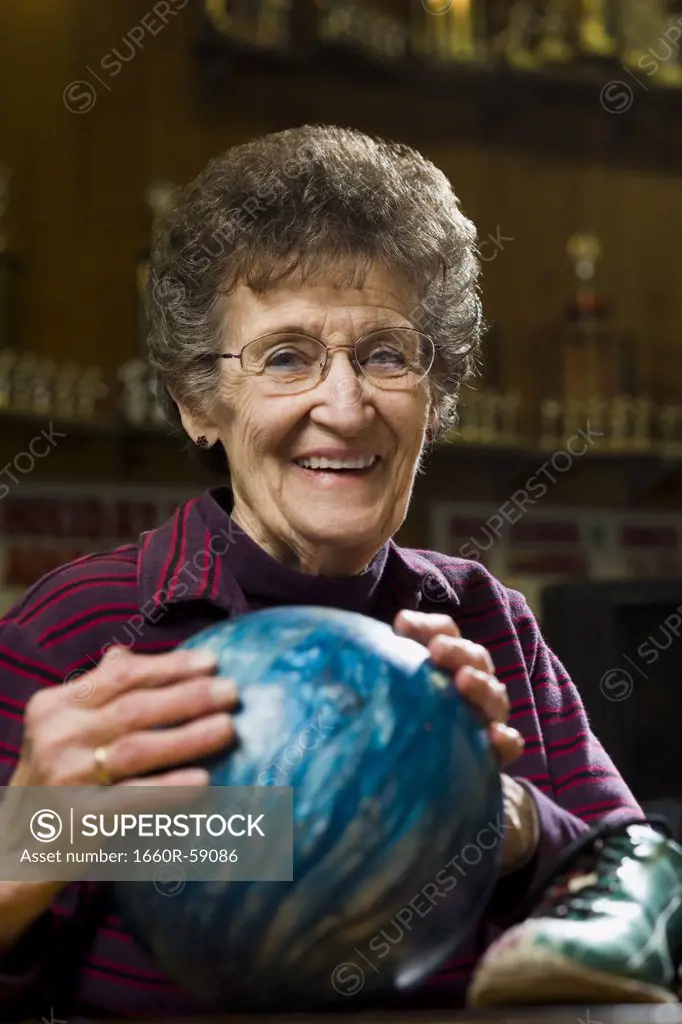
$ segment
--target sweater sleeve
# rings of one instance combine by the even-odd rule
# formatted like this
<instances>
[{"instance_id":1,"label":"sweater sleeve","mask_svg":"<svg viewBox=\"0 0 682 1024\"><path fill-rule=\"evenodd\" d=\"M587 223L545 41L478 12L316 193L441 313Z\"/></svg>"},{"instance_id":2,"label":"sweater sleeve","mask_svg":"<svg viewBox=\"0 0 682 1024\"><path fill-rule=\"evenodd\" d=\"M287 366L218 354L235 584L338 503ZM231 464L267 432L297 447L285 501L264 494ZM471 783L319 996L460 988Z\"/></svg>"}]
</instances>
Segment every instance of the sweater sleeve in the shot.
<instances>
[{"instance_id":1,"label":"sweater sleeve","mask_svg":"<svg viewBox=\"0 0 682 1024\"><path fill-rule=\"evenodd\" d=\"M518 781L526 787L535 801L540 822L540 838L535 856L524 868L503 878L496 888L490 910L492 919L507 919L515 914L527 895L546 877L568 846L599 822L618 823L644 818L644 814L591 728L577 688L556 656L547 645L534 618L523 597L515 592L509 592L514 622L530 682L541 738L548 764L548 778L534 780L518 776ZM516 775L512 765L509 774Z\"/></svg>"},{"instance_id":2,"label":"sweater sleeve","mask_svg":"<svg viewBox=\"0 0 682 1024\"><path fill-rule=\"evenodd\" d=\"M4 1018L9 1010L27 1012L29 1008L27 1004L28 997L39 989L45 965L56 940L55 918L51 911L47 911L27 930L19 941L0 958L0 1015Z\"/></svg>"},{"instance_id":3,"label":"sweater sleeve","mask_svg":"<svg viewBox=\"0 0 682 1024\"><path fill-rule=\"evenodd\" d=\"M68 950L73 948L88 910L89 900L83 898L96 888L84 883L71 883L60 892L53 904L32 923L14 945L0 956L0 1018L5 1019L10 1011L14 1014L30 1013L32 1007L48 990L48 976L52 967ZM7 618L0 622L0 787L7 787L19 760L23 737L25 708L31 696L46 686L60 685L63 680L61 673L49 663L28 629Z\"/></svg>"},{"instance_id":4,"label":"sweater sleeve","mask_svg":"<svg viewBox=\"0 0 682 1024\"><path fill-rule=\"evenodd\" d=\"M644 818L643 812L599 740L592 730L578 690L560 661L546 643L524 599L514 595L522 604L515 621L527 668L549 770L548 794L558 806L580 821L590 826L605 820L612 823L637 816Z\"/></svg>"}]
</instances>

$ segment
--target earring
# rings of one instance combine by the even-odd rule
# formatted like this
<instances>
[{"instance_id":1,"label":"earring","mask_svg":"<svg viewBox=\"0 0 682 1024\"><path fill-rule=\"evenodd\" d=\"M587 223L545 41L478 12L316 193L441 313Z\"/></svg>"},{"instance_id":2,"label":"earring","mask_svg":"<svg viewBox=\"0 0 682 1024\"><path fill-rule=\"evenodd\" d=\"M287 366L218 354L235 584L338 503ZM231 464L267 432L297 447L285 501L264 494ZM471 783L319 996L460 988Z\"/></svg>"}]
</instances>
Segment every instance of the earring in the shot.
<instances>
[{"instance_id":1,"label":"earring","mask_svg":"<svg viewBox=\"0 0 682 1024\"><path fill-rule=\"evenodd\" d=\"M204 435L200 435L196 440L196 444L198 448L205 449L209 447L208 438Z\"/></svg>"}]
</instances>

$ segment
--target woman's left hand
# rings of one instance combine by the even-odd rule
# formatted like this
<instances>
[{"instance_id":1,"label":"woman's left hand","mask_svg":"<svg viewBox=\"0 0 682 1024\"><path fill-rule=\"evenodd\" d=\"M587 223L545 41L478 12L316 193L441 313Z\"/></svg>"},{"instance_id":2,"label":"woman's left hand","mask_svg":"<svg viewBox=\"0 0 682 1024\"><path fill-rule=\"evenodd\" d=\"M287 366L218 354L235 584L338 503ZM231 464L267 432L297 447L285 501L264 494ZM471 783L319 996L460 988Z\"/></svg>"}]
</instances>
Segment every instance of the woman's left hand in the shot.
<instances>
[{"instance_id":1,"label":"woman's left hand","mask_svg":"<svg viewBox=\"0 0 682 1024\"><path fill-rule=\"evenodd\" d=\"M491 656L483 646L463 638L455 622L447 614L400 611L394 622L394 631L421 643L429 649L433 663L453 675L456 688L483 714L488 723L491 744L502 767L512 763L523 753L524 741L520 733L507 725L510 711L510 703L505 686L496 679Z\"/></svg>"},{"instance_id":2,"label":"woman's left hand","mask_svg":"<svg viewBox=\"0 0 682 1024\"><path fill-rule=\"evenodd\" d=\"M442 669L453 674L455 684L460 693L482 712L487 722L492 746L502 768L514 761L523 753L524 741L520 733L507 725L510 709L510 704L506 689L495 677L492 658L485 648L463 638L455 622L447 614L401 611L394 621L394 631L421 643L429 649L432 662ZM511 776L501 774L505 829L502 843L500 867L503 875L516 871L527 864L537 849L540 836L540 828L537 807L528 789Z\"/></svg>"}]
</instances>

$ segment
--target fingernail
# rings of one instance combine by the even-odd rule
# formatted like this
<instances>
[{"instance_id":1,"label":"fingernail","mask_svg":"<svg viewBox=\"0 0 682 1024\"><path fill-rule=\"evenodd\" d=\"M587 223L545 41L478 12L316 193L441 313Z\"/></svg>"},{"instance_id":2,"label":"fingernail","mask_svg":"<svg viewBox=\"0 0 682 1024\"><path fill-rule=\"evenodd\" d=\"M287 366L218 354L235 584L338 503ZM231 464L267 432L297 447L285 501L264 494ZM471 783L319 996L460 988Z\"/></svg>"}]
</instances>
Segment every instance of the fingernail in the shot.
<instances>
[{"instance_id":1,"label":"fingernail","mask_svg":"<svg viewBox=\"0 0 682 1024\"><path fill-rule=\"evenodd\" d=\"M420 622L419 614L411 610L403 609L401 613L402 618L410 624L416 625Z\"/></svg>"},{"instance_id":2,"label":"fingernail","mask_svg":"<svg viewBox=\"0 0 682 1024\"><path fill-rule=\"evenodd\" d=\"M236 684L232 679L222 677L215 680L211 686L211 693L214 700L219 703L225 700L236 698L238 692Z\"/></svg>"},{"instance_id":3,"label":"fingernail","mask_svg":"<svg viewBox=\"0 0 682 1024\"><path fill-rule=\"evenodd\" d=\"M519 732L513 727L501 722L496 722L495 726L498 732L509 738L516 738L522 740L523 738Z\"/></svg>"},{"instance_id":4,"label":"fingernail","mask_svg":"<svg viewBox=\"0 0 682 1024\"><path fill-rule=\"evenodd\" d=\"M189 657L189 665L192 670L201 671L207 671L215 668L217 660L213 652L207 649L201 649L196 651L192 651Z\"/></svg>"}]
</instances>

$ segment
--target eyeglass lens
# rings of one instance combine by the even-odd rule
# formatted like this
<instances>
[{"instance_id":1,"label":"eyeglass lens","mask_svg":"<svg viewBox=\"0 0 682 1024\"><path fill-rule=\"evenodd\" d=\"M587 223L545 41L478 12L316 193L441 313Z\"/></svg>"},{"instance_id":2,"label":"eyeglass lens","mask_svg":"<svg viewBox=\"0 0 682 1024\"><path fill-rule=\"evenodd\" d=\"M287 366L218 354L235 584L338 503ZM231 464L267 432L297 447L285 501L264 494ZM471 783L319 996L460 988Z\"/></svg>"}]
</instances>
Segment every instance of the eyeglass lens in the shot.
<instances>
[{"instance_id":1,"label":"eyeglass lens","mask_svg":"<svg viewBox=\"0 0 682 1024\"><path fill-rule=\"evenodd\" d=\"M402 328L375 332L355 344L355 358L362 372L379 385L385 387L415 386L428 372L433 360L433 346L429 339L416 331ZM246 373L261 375L283 386L303 386L320 378L327 356L327 350L322 342L305 336L287 333L270 335L247 344L242 353L242 364Z\"/></svg>"}]
</instances>

